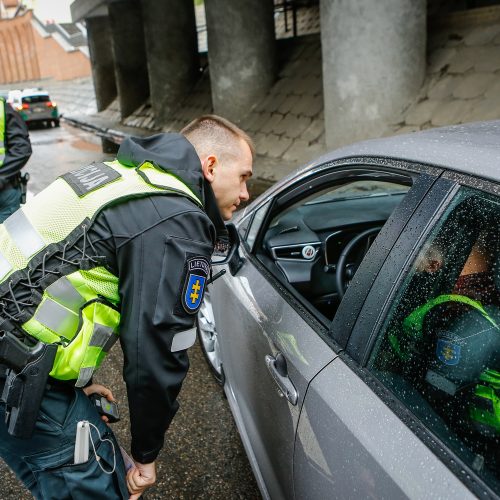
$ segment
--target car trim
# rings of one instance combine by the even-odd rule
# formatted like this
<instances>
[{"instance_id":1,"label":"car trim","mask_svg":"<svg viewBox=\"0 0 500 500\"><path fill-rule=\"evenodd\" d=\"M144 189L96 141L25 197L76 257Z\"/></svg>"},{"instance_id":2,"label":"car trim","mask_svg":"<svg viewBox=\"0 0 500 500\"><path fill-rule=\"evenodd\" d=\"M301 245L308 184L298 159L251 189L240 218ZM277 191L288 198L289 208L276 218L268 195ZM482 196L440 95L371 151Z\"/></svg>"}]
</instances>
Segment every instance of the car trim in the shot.
<instances>
[{"instance_id":1,"label":"car trim","mask_svg":"<svg viewBox=\"0 0 500 500\"><path fill-rule=\"evenodd\" d=\"M395 245L411 219L428 193L437 181L437 177L421 174L415 181L409 193L397 207L391 215L392 222L384 224L380 234L368 252L372 252L370 261L363 259L356 273L356 280L360 285L348 288L332 322L330 334L335 335L338 343L345 348L350 340L351 335L360 313L375 282L378 278L380 271Z\"/></svg>"},{"instance_id":2,"label":"car trim","mask_svg":"<svg viewBox=\"0 0 500 500\"><path fill-rule=\"evenodd\" d=\"M240 215L235 220L236 225L251 212L253 212L275 195L280 190L285 191L287 185L291 185L309 177L322 173L326 170L343 166L351 168L356 166L375 167L381 169L394 169L417 174L424 173L438 177L443 170L443 167L437 167L416 162L406 161L378 155L358 155L333 160L329 160L316 164L310 164L286 176L272 186L245 207Z\"/></svg>"},{"instance_id":3,"label":"car trim","mask_svg":"<svg viewBox=\"0 0 500 500\"><path fill-rule=\"evenodd\" d=\"M249 436L246 430L242 416L231 386L228 381L226 381L223 388L234 419L238 430L248 459L258 486L264 500L270 500L270 496L265 483L257 461L257 459L254 453Z\"/></svg>"},{"instance_id":4,"label":"car trim","mask_svg":"<svg viewBox=\"0 0 500 500\"><path fill-rule=\"evenodd\" d=\"M387 252L386 259L380 265L371 285L365 296L362 308L351 329L351 333L346 346L346 350L353 359L362 365L365 364L377 338L381 327L388 313L391 301L397 292L420 248L424 242L435 222L447 207L457 189L454 183L437 179L425 196L422 197L396 239L393 245L414 245L409 250L400 252L400 256L397 262L387 261L391 252ZM362 310L373 306L379 314L367 316L362 314ZM430 204L433 216L423 212L422 208ZM419 237L412 237L416 230L415 225L419 231ZM381 306L380 302L382 296L384 301Z\"/></svg>"},{"instance_id":5,"label":"car trim","mask_svg":"<svg viewBox=\"0 0 500 500\"><path fill-rule=\"evenodd\" d=\"M500 196L500 184L492 182L491 181L476 177L472 175L459 173L449 170L445 170L441 176L441 178L453 181L460 185L465 186L481 191Z\"/></svg>"}]
</instances>

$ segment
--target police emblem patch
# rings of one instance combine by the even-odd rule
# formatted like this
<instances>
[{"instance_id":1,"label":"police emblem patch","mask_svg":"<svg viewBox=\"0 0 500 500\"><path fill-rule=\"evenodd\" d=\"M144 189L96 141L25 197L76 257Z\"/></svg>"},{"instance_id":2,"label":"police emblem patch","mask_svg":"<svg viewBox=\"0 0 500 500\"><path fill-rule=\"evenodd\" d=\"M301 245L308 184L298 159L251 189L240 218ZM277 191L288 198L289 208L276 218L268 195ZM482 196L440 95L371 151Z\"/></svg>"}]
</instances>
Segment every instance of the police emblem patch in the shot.
<instances>
[{"instance_id":1,"label":"police emblem patch","mask_svg":"<svg viewBox=\"0 0 500 500\"><path fill-rule=\"evenodd\" d=\"M460 345L455 344L447 340L439 339L437 343L436 349L436 353L437 357L440 361L446 365L451 366L456 365L460 362L461 349Z\"/></svg>"},{"instance_id":2,"label":"police emblem patch","mask_svg":"<svg viewBox=\"0 0 500 500\"><path fill-rule=\"evenodd\" d=\"M194 257L189 259L186 264L187 270L181 301L184 309L188 314L193 314L197 313L201 305L205 289L206 283L210 270L210 265L208 259L205 257Z\"/></svg>"}]
</instances>

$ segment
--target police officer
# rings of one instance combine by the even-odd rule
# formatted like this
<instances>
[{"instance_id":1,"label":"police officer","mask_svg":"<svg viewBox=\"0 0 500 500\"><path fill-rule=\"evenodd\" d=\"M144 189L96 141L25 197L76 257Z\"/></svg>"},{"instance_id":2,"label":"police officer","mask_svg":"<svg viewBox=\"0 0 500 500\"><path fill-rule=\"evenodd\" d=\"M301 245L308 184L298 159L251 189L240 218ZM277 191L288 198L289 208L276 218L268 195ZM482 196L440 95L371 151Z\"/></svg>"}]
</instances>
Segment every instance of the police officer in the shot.
<instances>
[{"instance_id":1,"label":"police officer","mask_svg":"<svg viewBox=\"0 0 500 500\"><path fill-rule=\"evenodd\" d=\"M217 241L228 240L223 220L229 220L240 203L249 199L246 183L252 174L253 144L247 135L228 120L208 114L194 121L177 134L161 134L145 138L129 138L121 145L115 162L94 164L63 175L18 211L0 229L0 329L26 342L28 338L54 348L55 355L31 439L21 439L11 435L14 419L22 422L21 410L9 407L10 396L3 390L4 404L0 404L0 455L37 498L136 498L155 481L155 460L163 445L164 434L178 408L176 399L188 369L187 349L195 342L194 321L210 276L210 256ZM101 420L81 388L92 386L92 375L118 337L124 353L123 376L127 386L132 440L131 453L136 467L128 471L125 482L124 466L112 433ZM77 421L89 420L95 449L87 463L72 466ZM12 388L19 377L10 371L4 387Z\"/></svg>"},{"instance_id":2,"label":"police officer","mask_svg":"<svg viewBox=\"0 0 500 500\"><path fill-rule=\"evenodd\" d=\"M9 215L19 208L21 197L20 177L19 172L25 165L31 156L32 152L27 126L18 113L13 110L10 104L0 97L0 223L4 221Z\"/></svg>"}]
</instances>

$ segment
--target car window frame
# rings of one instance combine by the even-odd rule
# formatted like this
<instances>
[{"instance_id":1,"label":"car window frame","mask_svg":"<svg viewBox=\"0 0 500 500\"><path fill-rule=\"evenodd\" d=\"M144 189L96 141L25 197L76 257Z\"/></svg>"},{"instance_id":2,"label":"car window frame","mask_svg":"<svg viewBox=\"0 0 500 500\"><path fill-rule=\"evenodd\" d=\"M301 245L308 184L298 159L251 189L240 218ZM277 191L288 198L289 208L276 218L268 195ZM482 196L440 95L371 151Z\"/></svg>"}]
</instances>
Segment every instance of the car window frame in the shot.
<instances>
[{"instance_id":1,"label":"car window frame","mask_svg":"<svg viewBox=\"0 0 500 500\"><path fill-rule=\"evenodd\" d=\"M252 252L254 247L257 240L257 236L263 223L265 220L267 213L272 203L272 199L267 199L262 203L255 207L253 211L248 214L244 215L238 222L238 232L240 240L249 252ZM248 240L250 232L255 227L257 234L252 243L249 243ZM262 218L258 221L256 221L257 212L258 214L261 210L265 211ZM243 234L239 231L241 227L245 225L246 224Z\"/></svg>"},{"instance_id":2,"label":"car window frame","mask_svg":"<svg viewBox=\"0 0 500 500\"><path fill-rule=\"evenodd\" d=\"M380 270L380 274L373 284L357 319L345 350L340 354L341 358L422 441L429 447L430 451L440 458L455 475L473 493L482 497L486 496L497 497L497 493L482 479L433 432L366 367L377 341L383 333L383 328L398 292L402 284L412 270L415 259L423 248L432 232L440 222L442 216L454 201L464 186L500 197L500 185L480 178L459 173L448 170L444 170L430 192L425 197L420 208L412 217L407 227L399 236L398 245L412 246L412 250L408 252L402 251L398 259L393 261L389 257ZM373 300L376 295L382 295L385 302L378 315L369 314L369 310L373 308ZM384 275L385 269L394 269L393 275ZM421 230L420 235L412 239L408 236ZM383 283L387 285L386 290L380 289ZM434 209L431 213L428 208L433 205Z\"/></svg>"},{"instance_id":3,"label":"car window frame","mask_svg":"<svg viewBox=\"0 0 500 500\"><path fill-rule=\"evenodd\" d=\"M242 251L243 257L249 260L261 273L287 302L301 312L304 319L335 351L342 350L346 345L348 336L336 334L332 327L333 322L320 314L316 314L309 310L307 302L292 286L286 286L281 278L258 257L257 250L261 246L265 231L276 211L280 210L304 197L304 185L309 186L313 189L332 181L336 176L339 180L347 172L351 172L353 180L362 178L361 174L368 171L372 173L376 172L393 176L412 177L413 181L410 190L412 194L413 204L423 198L442 172L440 168L389 158L368 156L344 158L319 165L306 175L302 172L295 178L290 180L282 190L274 193L268 210L261 223L257 237L251 250L242 245ZM347 293L340 305L347 301L350 305L346 308L350 311L348 316L357 315L361 309L363 301L352 304L352 300ZM408 205L409 196L405 196L399 206L401 211L408 210L408 219L416 208ZM378 260L383 261L391 248L384 248ZM345 327L350 319L343 317L342 323ZM263 203L255 207L255 211L262 207ZM339 316L340 306L333 321ZM365 292L367 294L371 287L368 287ZM392 239L397 240L396 233Z\"/></svg>"}]
</instances>

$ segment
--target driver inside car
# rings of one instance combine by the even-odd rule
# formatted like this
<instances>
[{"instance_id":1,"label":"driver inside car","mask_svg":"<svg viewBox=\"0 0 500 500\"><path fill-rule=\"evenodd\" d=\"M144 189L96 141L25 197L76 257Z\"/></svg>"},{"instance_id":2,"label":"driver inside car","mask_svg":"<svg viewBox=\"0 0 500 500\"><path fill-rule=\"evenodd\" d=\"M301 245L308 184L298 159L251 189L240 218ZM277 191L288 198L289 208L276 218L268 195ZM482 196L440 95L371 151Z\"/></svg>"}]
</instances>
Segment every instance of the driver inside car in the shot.
<instances>
[{"instance_id":1,"label":"driver inside car","mask_svg":"<svg viewBox=\"0 0 500 500\"><path fill-rule=\"evenodd\" d=\"M482 231L472 249L450 293L437 295L411 311L403 320L400 328L389 335L389 341L396 356L402 364L405 376L418 379L418 389L426 399L433 402L449 425L459 430L477 433L484 438L493 438L496 443L500 438L500 257L496 232ZM440 272L445 262L441 245L433 244L417 260L416 267L417 273L433 274Z\"/></svg>"}]
</instances>

